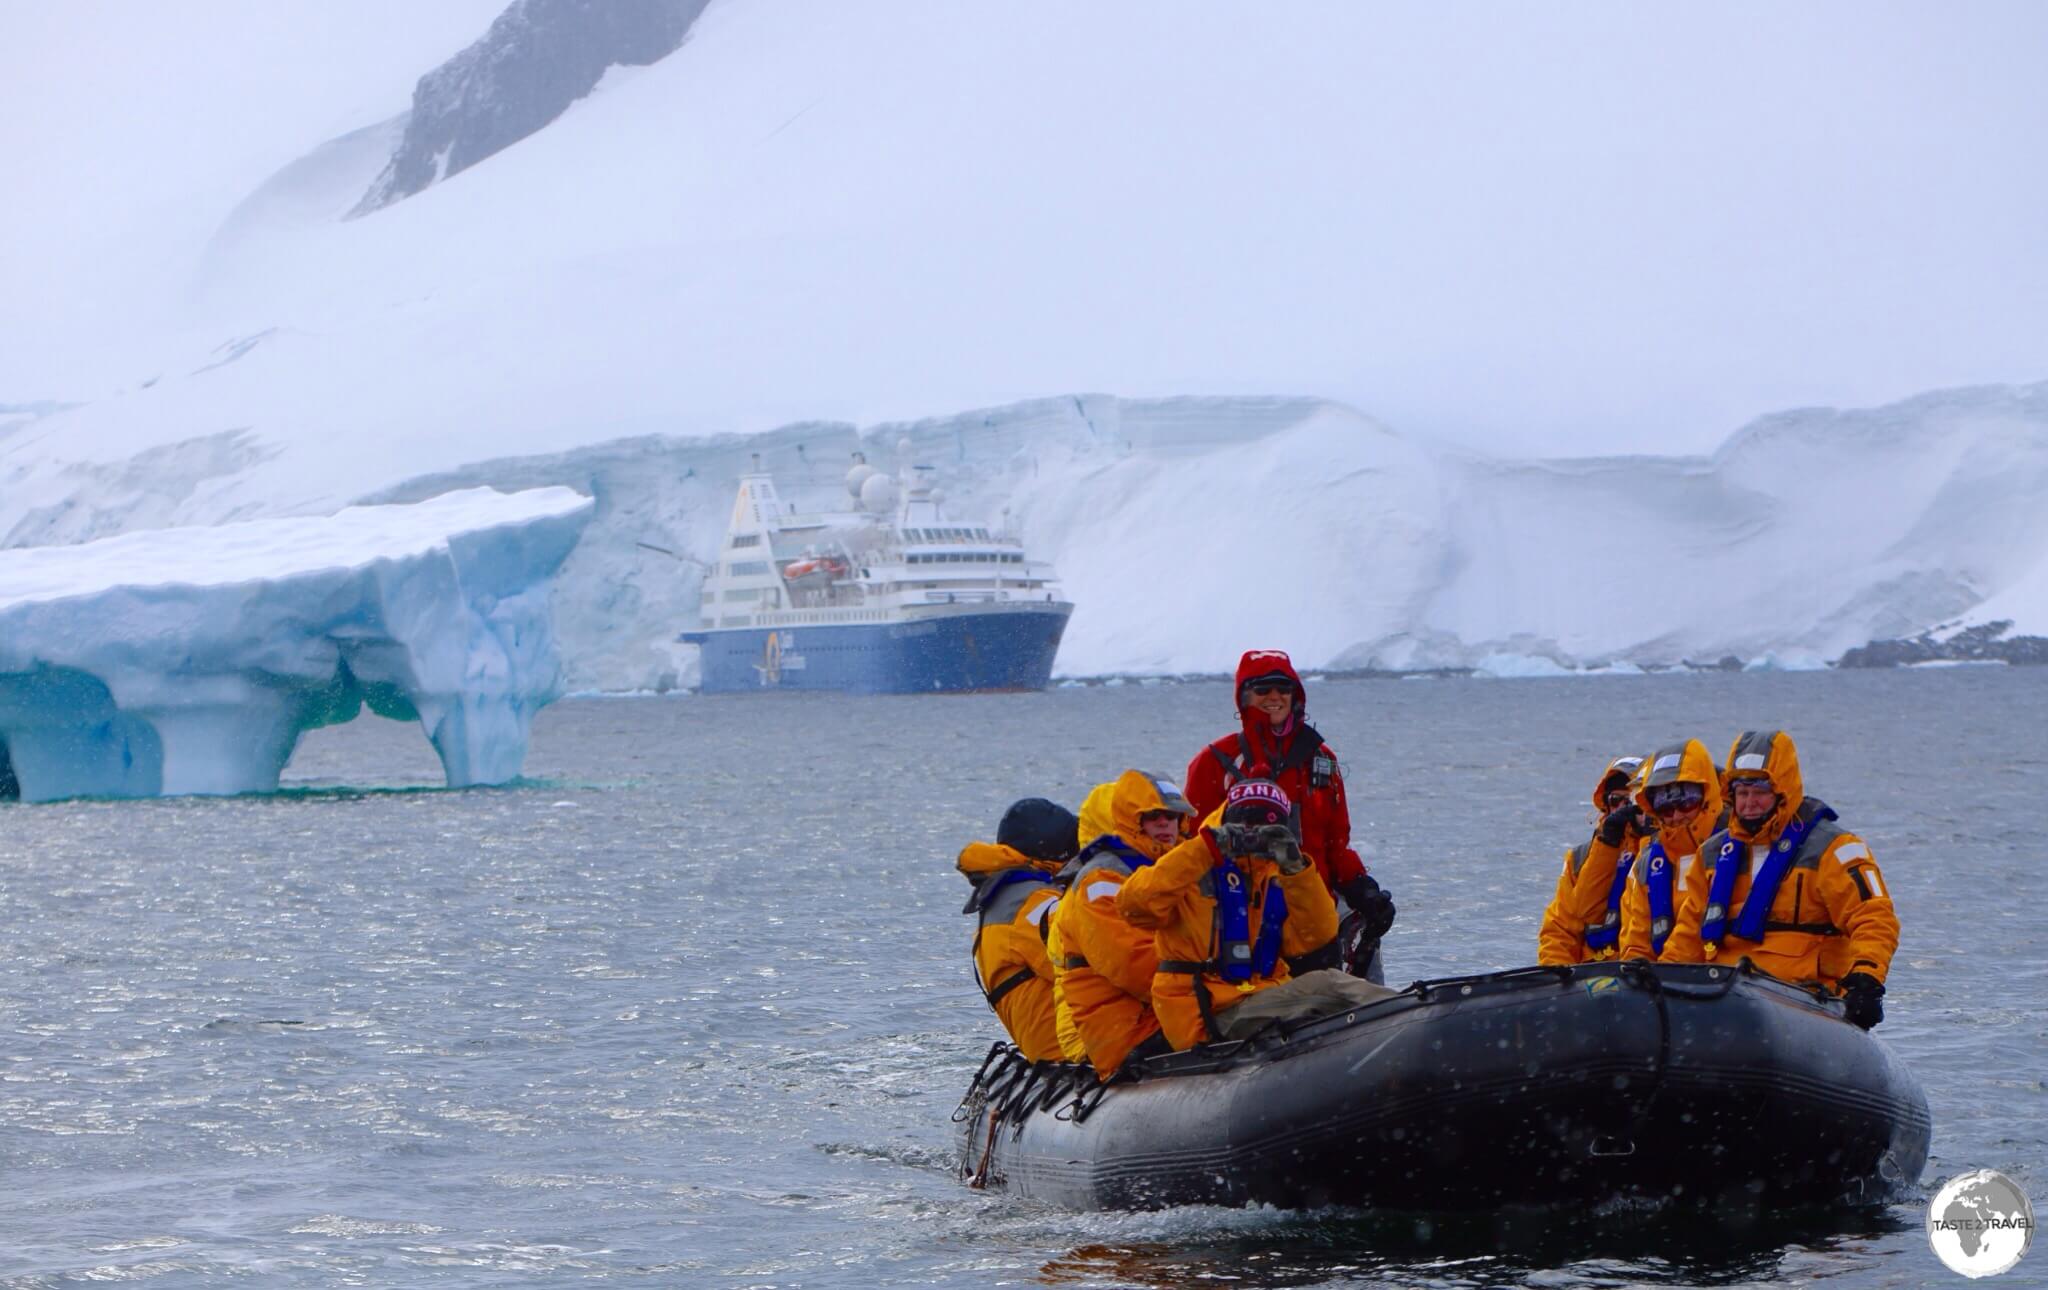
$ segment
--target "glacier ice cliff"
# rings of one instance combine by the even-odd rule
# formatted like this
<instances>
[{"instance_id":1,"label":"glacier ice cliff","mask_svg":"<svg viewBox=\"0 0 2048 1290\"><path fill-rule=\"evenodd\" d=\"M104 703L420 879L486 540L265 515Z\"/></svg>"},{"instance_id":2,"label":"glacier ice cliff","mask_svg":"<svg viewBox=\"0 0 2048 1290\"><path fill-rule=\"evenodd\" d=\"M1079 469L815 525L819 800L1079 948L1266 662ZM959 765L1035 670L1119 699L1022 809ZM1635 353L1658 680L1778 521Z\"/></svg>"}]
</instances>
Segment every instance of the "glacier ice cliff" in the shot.
<instances>
[{"instance_id":1,"label":"glacier ice cliff","mask_svg":"<svg viewBox=\"0 0 2048 1290\"><path fill-rule=\"evenodd\" d=\"M2048 627L2048 384L1941 391L1872 410L1804 409L1757 420L1708 456L1504 460L1436 449L1337 403L1301 398L1045 399L923 420L866 426L812 421L753 436L641 437L483 463L418 478L377 496L398 501L453 487L569 484L601 499L600 515L561 575L562 637L573 689L652 688L693 683L693 656L671 643L676 624L693 621L705 563L716 559L734 478L757 452L788 498L830 500L853 450L878 463L931 463L956 515L1013 526L1033 552L1055 562L1076 609L1057 663L1058 674L1225 672L1243 648L1281 643L1307 666L1390 670L1460 668L1526 673L1776 658L1818 667L1867 642L1998 612L2029 635ZM1131 599L1133 569L1189 593L1139 605Z\"/></svg>"},{"instance_id":2,"label":"glacier ice cliff","mask_svg":"<svg viewBox=\"0 0 2048 1290\"><path fill-rule=\"evenodd\" d=\"M559 486L510 494L477 487L410 504L354 507L326 517L263 519L208 527L149 530L81 544L0 551L0 776L25 800L273 790L301 733L356 717L364 706L383 716L419 722L439 754L450 786L501 783L520 773L534 712L561 693L561 665L551 617L550 582L592 516L591 500Z\"/></svg>"},{"instance_id":3,"label":"glacier ice cliff","mask_svg":"<svg viewBox=\"0 0 2048 1290\"><path fill-rule=\"evenodd\" d=\"M455 488L568 486L596 499L596 516L555 580L558 636L569 690L665 689L695 684L695 648L675 644L677 630L696 621L704 568L716 558L736 479L756 452L793 502L835 500L852 451L892 470L909 461L934 465L953 514L1015 529L1035 554L1054 561L1076 606L1055 670L1060 674L1224 672L1243 648L1280 643L1311 667L1549 672L1776 658L1781 666L1820 666L1867 642L1998 619L2029 637L2048 629L2048 384L1949 389L1870 409L1799 409L1756 420L1706 455L1509 459L1457 451L1400 433L1346 405L1311 398L1061 396L908 421L802 421L754 434L586 436L552 452L509 441L502 457L465 460L476 440L423 438L348 501L412 503ZM60 430L91 408L42 413L0 447L1 545L50 545L169 525L215 523L300 507L334 485L325 438L265 424L85 454ZM1134 604L1132 569L1188 592Z\"/></svg>"}]
</instances>

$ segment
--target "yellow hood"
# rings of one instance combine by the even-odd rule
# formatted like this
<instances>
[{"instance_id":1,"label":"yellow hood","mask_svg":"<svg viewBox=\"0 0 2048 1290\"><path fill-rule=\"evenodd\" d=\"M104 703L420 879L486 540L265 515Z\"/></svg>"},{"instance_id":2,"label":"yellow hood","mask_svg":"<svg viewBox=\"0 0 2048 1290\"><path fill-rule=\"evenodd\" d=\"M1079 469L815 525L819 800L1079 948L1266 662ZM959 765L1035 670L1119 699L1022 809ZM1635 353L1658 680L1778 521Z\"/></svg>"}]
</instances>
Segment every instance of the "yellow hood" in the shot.
<instances>
[{"instance_id":1,"label":"yellow hood","mask_svg":"<svg viewBox=\"0 0 2048 1290\"><path fill-rule=\"evenodd\" d=\"M1745 840L1755 836L1774 833L1785 825L1803 802L1803 784L1795 744L1783 731L1745 731L1730 746L1727 774L1729 779L1764 777L1769 779L1780 800L1774 812L1754 834L1744 829L1740 822L1731 818L1729 826L1732 834Z\"/></svg>"},{"instance_id":2,"label":"yellow hood","mask_svg":"<svg viewBox=\"0 0 2048 1290\"><path fill-rule=\"evenodd\" d=\"M972 881L978 881L994 873L1022 866L1031 867L1048 874L1056 873L1064 862L1056 860L1048 861L1036 860L1009 846L977 841L968 844L961 852L957 861L957 869Z\"/></svg>"},{"instance_id":3,"label":"yellow hood","mask_svg":"<svg viewBox=\"0 0 2048 1290\"><path fill-rule=\"evenodd\" d=\"M1140 817L1146 813L1164 810L1191 816L1192 809L1176 783L1136 769L1128 769L1113 781L1098 785L1088 795L1081 806L1078 840L1083 848L1106 834L1113 834L1136 851L1156 860L1174 844L1153 842L1141 828Z\"/></svg>"},{"instance_id":4,"label":"yellow hood","mask_svg":"<svg viewBox=\"0 0 2048 1290\"><path fill-rule=\"evenodd\" d=\"M1696 738L1661 748L1653 754L1635 780L1636 800L1640 808L1654 819L1649 800L1650 789L1673 783L1696 783L1703 786L1704 796L1701 808L1681 831L1684 836L1674 835L1660 823L1660 833L1666 854L1674 857L1697 853L1699 847L1717 829L1724 802L1721 775L1705 745Z\"/></svg>"},{"instance_id":5,"label":"yellow hood","mask_svg":"<svg viewBox=\"0 0 2048 1290\"><path fill-rule=\"evenodd\" d=\"M1607 812L1605 801L1605 792L1611 780L1619 775L1629 787L1633 788L1638 774L1646 759L1636 756L1622 756L1610 761L1593 788L1591 800L1596 812L1604 816Z\"/></svg>"}]
</instances>

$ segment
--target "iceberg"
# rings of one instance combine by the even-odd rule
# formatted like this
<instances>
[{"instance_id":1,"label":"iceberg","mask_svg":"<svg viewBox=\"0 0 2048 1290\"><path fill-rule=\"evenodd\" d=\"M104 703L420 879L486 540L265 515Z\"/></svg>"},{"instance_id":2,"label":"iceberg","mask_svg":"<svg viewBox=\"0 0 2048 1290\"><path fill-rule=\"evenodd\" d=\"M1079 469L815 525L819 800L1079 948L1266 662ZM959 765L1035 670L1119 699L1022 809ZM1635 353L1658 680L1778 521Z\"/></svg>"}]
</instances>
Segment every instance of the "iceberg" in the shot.
<instances>
[{"instance_id":1,"label":"iceberg","mask_svg":"<svg viewBox=\"0 0 2048 1290\"><path fill-rule=\"evenodd\" d=\"M595 511L590 499L567 487L510 492L474 487L414 503L351 507L331 516L263 519L205 527L143 531L81 544L0 551L0 780L25 800L273 791L303 731L352 719L366 706L381 716L418 721L439 754L449 786L502 783L519 775L534 713L562 690L562 666L551 621L551 581Z\"/></svg>"}]
</instances>

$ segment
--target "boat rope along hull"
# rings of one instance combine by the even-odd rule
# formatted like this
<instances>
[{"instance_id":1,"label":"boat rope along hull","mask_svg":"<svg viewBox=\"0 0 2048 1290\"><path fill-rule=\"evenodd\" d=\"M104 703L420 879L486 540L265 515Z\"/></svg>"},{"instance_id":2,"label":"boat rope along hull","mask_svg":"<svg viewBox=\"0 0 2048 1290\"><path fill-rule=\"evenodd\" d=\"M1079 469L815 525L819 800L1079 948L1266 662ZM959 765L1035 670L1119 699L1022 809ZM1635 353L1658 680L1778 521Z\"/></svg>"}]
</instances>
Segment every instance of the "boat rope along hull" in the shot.
<instances>
[{"instance_id":1,"label":"boat rope along hull","mask_svg":"<svg viewBox=\"0 0 2048 1290\"><path fill-rule=\"evenodd\" d=\"M1881 1042L1844 1021L1837 1005L1744 968L1610 963L1419 983L1393 1000L1281 1033L1152 1060L1141 1078L1090 1091L1092 1076L1047 1066L1026 1073L1014 1053L987 1064L962 1106L961 1173L981 1184L1075 1208L1154 1208L1184 1204L1371 1207L1443 1211L1596 1204L1621 1197L1742 1208L1880 1203L1918 1182L1932 1129L1924 1091Z\"/></svg>"}]
</instances>

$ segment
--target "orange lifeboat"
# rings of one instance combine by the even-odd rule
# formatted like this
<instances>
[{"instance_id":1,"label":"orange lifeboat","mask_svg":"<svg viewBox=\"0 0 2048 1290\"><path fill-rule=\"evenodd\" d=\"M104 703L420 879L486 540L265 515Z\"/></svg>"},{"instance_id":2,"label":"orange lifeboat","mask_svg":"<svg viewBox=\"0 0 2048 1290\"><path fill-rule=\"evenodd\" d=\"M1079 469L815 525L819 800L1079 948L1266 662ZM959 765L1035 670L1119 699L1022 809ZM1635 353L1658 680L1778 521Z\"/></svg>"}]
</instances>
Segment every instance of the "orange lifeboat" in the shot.
<instances>
[{"instance_id":1,"label":"orange lifeboat","mask_svg":"<svg viewBox=\"0 0 2048 1290\"><path fill-rule=\"evenodd\" d=\"M784 567L782 575L786 580L793 581L808 577L840 577L849 570L845 562L833 557L807 557L792 562Z\"/></svg>"}]
</instances>

